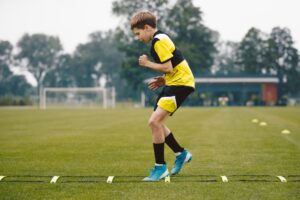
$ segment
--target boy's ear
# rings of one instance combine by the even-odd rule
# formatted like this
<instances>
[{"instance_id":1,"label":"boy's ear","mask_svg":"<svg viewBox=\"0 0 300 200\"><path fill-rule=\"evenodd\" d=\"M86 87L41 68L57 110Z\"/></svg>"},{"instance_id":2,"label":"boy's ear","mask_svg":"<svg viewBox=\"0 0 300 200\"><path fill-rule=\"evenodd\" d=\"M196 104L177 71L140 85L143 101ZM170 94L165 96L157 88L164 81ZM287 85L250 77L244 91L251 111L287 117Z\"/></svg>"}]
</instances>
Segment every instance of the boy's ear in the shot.
<instances>
[{"instance_id":1,"label":"boy's ear","mask_svg":"<svg viewBox=\"0 0 300 200\"><path fill-rule=\"evenodd\" d=\"M147 24L145 24L143 29L145 30L149 30L151 27Z\"/></svg>"}]
</instances>

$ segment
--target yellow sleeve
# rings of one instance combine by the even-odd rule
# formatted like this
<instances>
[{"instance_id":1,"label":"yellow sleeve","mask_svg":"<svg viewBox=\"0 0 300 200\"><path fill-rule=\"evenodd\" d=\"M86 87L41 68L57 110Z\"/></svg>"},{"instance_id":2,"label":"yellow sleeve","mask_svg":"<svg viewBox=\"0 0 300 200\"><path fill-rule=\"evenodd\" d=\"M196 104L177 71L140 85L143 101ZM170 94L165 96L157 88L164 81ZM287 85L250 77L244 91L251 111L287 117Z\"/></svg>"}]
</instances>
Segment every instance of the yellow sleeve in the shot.
<instances>
[{"instance_id":1,"label":"yellow sleeve","mask_svg":"<svg viewBox=\"0 0 300 200\"><path fill-rule=\"evenodd\" d=\"M157 54L159 58L162 63L168 60L173 57L173 55L170 48L170 43L169 45L166 41L162 40L160 40L156 42L154 46L154 49Z\"/></svg>"}]
</instances>

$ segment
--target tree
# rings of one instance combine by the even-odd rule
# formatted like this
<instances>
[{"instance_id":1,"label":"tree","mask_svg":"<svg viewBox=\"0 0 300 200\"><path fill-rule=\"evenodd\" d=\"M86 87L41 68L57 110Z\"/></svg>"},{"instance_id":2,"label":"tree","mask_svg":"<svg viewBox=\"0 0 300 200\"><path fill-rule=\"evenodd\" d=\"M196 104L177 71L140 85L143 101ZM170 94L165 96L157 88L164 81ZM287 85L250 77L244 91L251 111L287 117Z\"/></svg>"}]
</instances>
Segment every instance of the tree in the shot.
<instances>
[{"instance_id":1,"label":"tree","mask_svg":"<svg viewBox=\"0 0 300 200\"><path fill-rule=\"evenodd\" d=\"M109 31L105 33L103 32L95 32L89 35L89 42L79 45L76 49L74 56L74 74L76 82L79 86L99 86L99 80L101 77L106 79L106 86L115 86L115 82L118 78L119 73L122 59L123 55L118 50L117 45L118 41L116 40L113 31Z\"/></svg>"},{"instance_id":2,"label":"tree","mask_svg":"<svg viewBox=\"0 0 300 200\"><path fill-rule=\"evenodd\" d=\"M300 88L299 83L299 57L297 49L293 47L294 43L289 29L286 28L274 27L270 35L263 33L257 29L253 28L250 29L240 44L237 53L237 63L241 68L242 72L254 74L258 75L263 74L277 75L279 79L279 98L283 98L283 95L289 94L293 94L298 93Z\"/></svg>"},{"instance_id":3,"label":"tree","mask_svg":"<svg viewBox=\"0 0 300 200\"><path fill-rule=\"evenodd\" d=\"M218 51L219 53L215 56L214 65L212 68L213 72L217 74L224 75L233 74L237 74L241 72L240 66L236 64L236 60L237 60L236 56L239 43L232 42L230 41L225 41L227 42L222 42L218 43L217 48L218 46Z\"/></svg>"},{"instance_id":4,"label":"tree","mask_svg":"<svg viewBox=\"0 0 300 200\"><path fill-rule=\"evenodd\" d=\"M104 75L107 82L106 83L107 86L115 86L116 82L118 82L122 59L124 58L123 53L120 52L118 48L118 41L114 32L113 31L109 31L105 33L101 32L97 32L90 34L90 44L93 44L101 53L99 56L99 62L97 63L100 68L100 72Z\"/></svg>"},{"instance_id":5,"label":"tree","mask_svg":"<svg viewBox=\"0 0 300 200\"><path fill-rule=\"evenodd\" d=\"M16 58L21 66L29 71L36 79L38 83L37 89L37 93L39 94L41 85L42 86L44 78L49 71L56 69L59 56L62 51L62 46L58 37L48 36L44 34L32 34L34 35L25 34L20 40L17 44L20 50L16 57Z\"/></svg>"},{"instance_id":6,"label":"tree","mask_svg":"<svg viewBox=\"0 0 300 200\"><path fill-rule=\"evenodd\" d=\"M13 73L10 71L9 66L11 62L12 53L13 47L8 41L0 41L0 95L2 95L6 94L9 89L7 86L8 83L10 78L13 76Z\"/></svg>"},{"instance_id":7,"label":"tree","mask_svg":"<svg viewBox=\"0 0 300 200\"><path fill-rule=\"evenodd\" d=\"M166 21L167 29L173 37L175 42L177 46L183 53L188 61L193 72L195 76L200 76L204 74L208 74L211 72L211 68L214 62L214 57L217 52L215 45L218 40L218 33L214 31L203 25L202 20L202 12L199 7L194 7L192 0L178 0L175 4L170 10L167 16Z\"/></svg>"},{"instance_id":8,"label":"tree","mask_svg":"<svg viewBox=\"0 0 300 200\"><path fill-rule=\"evenodd\" d=\"M121 27L126 33L130 32L125 30L129 29L128 25L129 25L130 20L134 13L141 10L149 10L153 12L157 17L159 19L163 19L166 14L168 10L169 2L169 0L148 0L144 1L134 0L114 0L112 4L112 10L115 15L123 18L124 22L123 23L125 27Z\"/></svg>"},{"instance_id":9,"label":"tree","mask_svg":"<svg viewBox=\"0 0 300 200\"><path fill-rule=\"evenodd\" d=\"M0 41L0 96L9 95L23 96L28 94L28 92L31 87L31 85L27 83L27 82L24 76L19 75L17 76L12 73L10 69L10 65L12 64L13 60L12 56L13 46L7 41Z\"/></svg>"},{"instance_id":10,"label":"tree","mask_svg":"<svg viewBox=\"0 0 300 200\"><path fill-rule=\"evenodd\" d=\"M27 81L25 77L26 76L20 75L13 75L9 80L7 84L7 88L6 95L21 96L28 96L31 92L32 87Z\"/></svg>"},{"instance_id":11,"label":"tree","mask_svg":"<svg viewBox=\"0 0 300 200\"><path fill-rule=\"evenodd\" d=\"M268 71L275 74L279 77L280 83L280 89L279 96L281 97L286 94L292 94L299 93L300 88L299 79L300 78L299 71L299 59L298 50L293 47L294 43L289 28L284 28L276 27L273 28L269 39L268 40L268 47L266 55L266 58L269 66Z\"/></svg>"},{"instance_id":12,"label":"tree","mask_svg":"<svg viewBox=\"0 0 300 200\"><path fill-rule=\"evenodd\" d=\"M267 45L266 41L267 35L263 33L259 30L255 28L251 28L247 33L241 42L238 48L237 53L237 63L240 67L242 72L243 72L247 74L253 74L257 75L262 74L265 69L266 68L268 63L266 63L264 59L265 57L265 53Z\"/></svg>"},{"instance_id":13,"label":"tree","mask_svg":"<svg viewBox=\"0 0 300 200\"><path fill-rule=\"evenodd\" d=\"M76 86L76 82L74 76L74 72L75 68L73 65L73 59L71 55L67 54L61 54L63 55L59 55L57 63L56 69L48 72L45 76L44 81L43 80L44 87L74 87Z\"/></svg>"},{"instance_id":14,"label":"tree","mask_svg":"<svg viewBox=\"0 0 300 200\"><path fill-rule=\"evenodd\" d=\"M12 53L13 47L8 41L4 41L0 40L0 67L1 71L0 76L0 80L3 80L7 78L12 74L10 70L9 69L9 65L11 64L12 60Z\"/></svg>"}]
</instances>

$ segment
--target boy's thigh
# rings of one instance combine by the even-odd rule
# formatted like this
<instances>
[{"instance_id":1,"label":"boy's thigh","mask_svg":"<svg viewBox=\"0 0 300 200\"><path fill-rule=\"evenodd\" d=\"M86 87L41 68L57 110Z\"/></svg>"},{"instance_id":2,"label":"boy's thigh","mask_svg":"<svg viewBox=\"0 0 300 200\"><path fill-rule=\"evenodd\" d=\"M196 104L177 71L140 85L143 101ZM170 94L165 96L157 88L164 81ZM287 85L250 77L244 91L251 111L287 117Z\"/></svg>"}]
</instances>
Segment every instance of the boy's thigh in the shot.
<instances>
[{"instance_id":1,"label":"boy's thigh","mask_svg":"<svg viewBox=\"0 0 300 200\"><path fill-rule=\"evenodd\" d=\"M150 117L149 122L157 121L159 122L163 122L170 114L171 113L167 111L162 108L158 107L157 107L153 113L152 113Z\"/></svg>"}]
</instances>

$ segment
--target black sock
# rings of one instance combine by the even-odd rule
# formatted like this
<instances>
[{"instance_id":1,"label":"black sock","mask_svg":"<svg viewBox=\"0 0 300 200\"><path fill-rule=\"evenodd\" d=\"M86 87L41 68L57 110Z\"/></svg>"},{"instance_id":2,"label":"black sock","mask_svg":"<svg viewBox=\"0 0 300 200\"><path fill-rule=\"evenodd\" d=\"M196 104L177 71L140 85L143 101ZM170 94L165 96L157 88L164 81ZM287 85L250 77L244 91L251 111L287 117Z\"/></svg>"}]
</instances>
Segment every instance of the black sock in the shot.
<instances>
[{"instance_id":1,"label":"black sock","mask_svg":"<svg viewBox=\"0 0 300 200\"><path fill-rule=\"evenodd\" d=\"M176 140L173 135L172 132L165 138L165 142L173 151L175 153L183 152L184 148L181 147Z\"/></svg>"},{"instance_id":2,"label":"black sock","mask_svg":"<svg viewBox=\"0 0 300 200\"><path fill-rule=\"evenodd\" d=\"M162 144L153 144L154 152L155 156L155 160L156 164L165 164L164 155L164 143L160 143Z\"/></svg>"}]
</instances>

